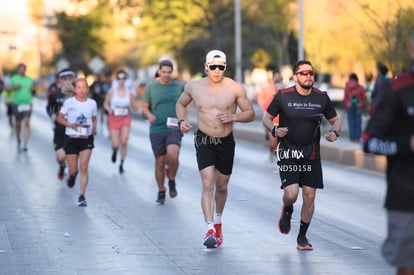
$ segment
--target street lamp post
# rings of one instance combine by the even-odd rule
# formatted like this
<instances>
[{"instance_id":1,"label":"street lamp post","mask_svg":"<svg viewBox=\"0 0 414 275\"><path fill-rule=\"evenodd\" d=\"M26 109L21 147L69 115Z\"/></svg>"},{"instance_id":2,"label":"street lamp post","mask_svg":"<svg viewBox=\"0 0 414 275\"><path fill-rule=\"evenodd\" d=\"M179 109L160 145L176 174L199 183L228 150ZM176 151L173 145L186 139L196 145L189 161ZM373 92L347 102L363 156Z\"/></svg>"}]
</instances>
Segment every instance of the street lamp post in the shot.
<instances>
[{"instance_id":1,"label":"street lamp post","mask_svg":"<svg viewBox=\"0 0 414 275\"><path fill-rule=\"evenodd\" d=\"M303 43L304 37L304 28L303 9L303 0L299 0L299 26L298 45L298 60L303 60L304 58L304 41Z\"/></svg>"},{"instance_id":2,"label":"street lamp post","mask_svg":"<svg viewBox=\"0 0 414 275\"><path fill-rule=\"evenodd\" d=\"M242 52L241 25L241 14L240 1L242 0L235 0L234 5L235 3L235 72L236 72L235 76L235 80L238 82L242 82Z\"/></svg>"}]
</instances>

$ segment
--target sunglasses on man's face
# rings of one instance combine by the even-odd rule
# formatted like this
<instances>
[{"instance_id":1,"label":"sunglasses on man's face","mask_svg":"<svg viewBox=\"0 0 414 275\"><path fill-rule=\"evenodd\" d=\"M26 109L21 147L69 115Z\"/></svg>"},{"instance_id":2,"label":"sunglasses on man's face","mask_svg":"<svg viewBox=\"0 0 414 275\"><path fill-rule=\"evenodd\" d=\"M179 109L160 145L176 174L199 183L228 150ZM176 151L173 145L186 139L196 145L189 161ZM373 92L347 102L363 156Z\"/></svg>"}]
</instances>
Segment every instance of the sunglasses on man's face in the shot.
<instances>
[{"instance_id":1,"label":"sunglasses on man's face","mask_svg":"<svg viewBox=\"0 0 414 275\"><path fill-rule=\"evenodd\" d=\"M307 75L312 76L316 73L312 70L305 70L303 71L297 72L296 75L298 75L298 74L302 76L309 76Z\"/></svg>"},{"instance_id":2,"label":"sunglasses on man's face","mask_svg":"<svg viewBox=\"0 0 414 275\"><path fill-rule=\"evenodd\" d=\"M226 69L226 65L217 65L211 64L213 65L208 65L209 70L216 70L217 68L221 71L224 71Z\"/></svg>"},{"instance_id":3,"label":"sunglasses on man's face","mask_svg":"<svg viewBox=\"0 0 414 275\"><path fill-rule=\"evenodd\" d=\"M117 77L117 80L125 80L127 78L125 77Z\"/></svg>"}]
</instances>

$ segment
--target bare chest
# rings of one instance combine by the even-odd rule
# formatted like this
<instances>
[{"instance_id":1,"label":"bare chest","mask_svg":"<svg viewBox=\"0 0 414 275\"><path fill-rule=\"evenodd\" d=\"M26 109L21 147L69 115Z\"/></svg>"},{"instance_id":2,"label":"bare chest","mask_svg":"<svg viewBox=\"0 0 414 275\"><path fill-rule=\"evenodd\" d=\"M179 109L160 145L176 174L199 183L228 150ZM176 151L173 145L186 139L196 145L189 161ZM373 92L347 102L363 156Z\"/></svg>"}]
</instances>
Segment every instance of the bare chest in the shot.
<instances>
[{"instance_id":1,"label":"bare chest","mask_svg":"<svg viewBox=\"0 0 414 275\"><path fill-rule=\"evenodd\" d=\"M204 91L198 91L193 98L195 104L198 110L227 110L232 109L236 107L236 97L231 91L227 91L223 89L211 89Z\"/></svg>"}]
</instances>

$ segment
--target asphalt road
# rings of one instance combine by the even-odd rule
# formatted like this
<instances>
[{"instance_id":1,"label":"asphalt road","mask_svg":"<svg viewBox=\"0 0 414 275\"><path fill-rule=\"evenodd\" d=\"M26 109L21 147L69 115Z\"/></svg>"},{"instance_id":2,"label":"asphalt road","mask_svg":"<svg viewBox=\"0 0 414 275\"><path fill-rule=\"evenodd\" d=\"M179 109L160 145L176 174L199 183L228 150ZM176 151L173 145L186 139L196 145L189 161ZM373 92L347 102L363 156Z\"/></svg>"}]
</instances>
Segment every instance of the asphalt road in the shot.
<instances>
[{"instance_id":1,"label":"asphalt road","mask_svg":"<svg viewBox=\"0 0 414 275\"><path fill-rule=\"evenodd\" d=\"M165 206L155 204L157 190L153 174L153 158L148 137L148 124L137 118L133 122L128 155L125 164L125 174L119 175L118 166L110 162L111 149L105 125L99 129L90 165L90 182L87 193L88 207L82 208L76 206L79 189L79 181L72 190L56 178L57 166L54 158L51 125L44 111L44 101L36 100L32 121L32 133L28 152L17 153L15 138L8 128L3 107L0 116L0 248L0 274L103 274L342 274L393 274L393 269L385 263L380 254L380 247L385 235L385 212L382 206L385 184L383 174L324 162L325 189L317 192L315 214L307 236L316 248L312 251L297 251L296 246L301 200L295 205L291 234L281 236L276 225L281 205L280 183L275 164L268 160L268 153L264 145L239 138L237 142L234 172L231 180L228 199L223 218L224 243L220 248L207 250L202 245L205 228L200 205L200 182L191 133L184 136L180 159L180 168L177 180L178 196L171 200L168 196Z\"/></svg>"}]
</instances>

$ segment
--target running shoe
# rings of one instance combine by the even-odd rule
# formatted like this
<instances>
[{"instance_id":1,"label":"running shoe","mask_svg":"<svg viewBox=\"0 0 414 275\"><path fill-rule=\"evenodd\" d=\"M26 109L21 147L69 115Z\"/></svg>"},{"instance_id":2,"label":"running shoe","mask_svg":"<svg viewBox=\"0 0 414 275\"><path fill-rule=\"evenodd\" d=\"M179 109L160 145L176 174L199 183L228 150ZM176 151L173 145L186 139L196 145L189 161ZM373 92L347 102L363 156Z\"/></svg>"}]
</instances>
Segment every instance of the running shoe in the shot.
<instances>
[{"instance_id":1,"label":"running shoe","mask_svg":"<svg viewBox=\"0 0 414 275\"><path fill-rule=\"evenodd\" d=\"M217 223L213 225L215 226L214 227L216 232L217 246L218 247L222 244L223 240L222 228L222 224L221 223Z\"/></svg>"},{"instance_id":2,"label":"running shoe","mask_svg":"<svg viewBox=\"0 0 414 275\"><path fill-rule=\"evenodd\" d=\"M65 176L65 166L60 166L58 173L58 178L59 180L63 180Z\"/></svg>"},{"instance_id":3,"label":"running shoe","mask_svg":"<svg viewBox=\"0 0 414 275\"><path fill-rule=\"evenodd\" d=\"M291 218L293 211L293 206L288 207L284 207L284 205L282 205L281 214L278 224L278 226L280 233L284 234L288 234L290 232L291 226Z\"/></svg>"},{"instance_id":4,"label":"running shoe","mask_svg":"<svg viewBox=\"0 0 414 275\"><path fill-rule=\"evenodd\" d=\"M217 238L216 238L214 230L210 229L211 230L208 230L204 238L204 242L203 244L208 248L216 248L217 246Z\"/></svg>"},{"instance_id":5,"label":"running shoe","mask_svg":"<svg viewBox=\"0 0 414 275\"><path fill-rule=\"evenodd\" d=\"M117 151L113 151L111 158L112 162L115 163L117 159Z\"/></svg>"},{"instance_id":6,"label":"running shoe","mask_svg":"<svg viewBox=\"0 0 414 275\"><path fill-rule=\"evenodd\" d=\"M158 196L156 202L157 203L163 205L165 203L166 193L165 191L160 191L158 192Z\"/></svg>"},{"instance_id":7,"label":"running shoe","mask_svg":"<svg viewBox=\"0 0 414 275\"><path fill-rule=\"evenodd\" d=\"M67 181L67 185L69 188L73 188L73 187L75 184L76 177L72 176L69 176L68 180Z\"/></svg>"},{"instance_id":8,"label":"running shoe","mask_svg":"<svg viewBox=\"0 0 414 275\"><path fill-rule=\"evenodd\" d=\"M312 244L310 243L309 242L306 237L303 237L299 238L298 236L297 243L297 249L300 250L313 250Z\"/></svg>"},{"instance_id":9,"label":"running shoe","mask_svg":"<svg viewBox=\"0 0 414 275\"><path fill-rule=\"evenodd\" d=\"M176 184L175 181L168 180L170 181L168 182L169 188L169 194L171 198L173 198L177 196Z\"/></svg>"},{"instance_id":10,"label":"running shoe","mask_svg":"<svg viewBox=\"0 0 414 275\"><path fill-rule=\"evenodd\" d=\"M124 173L124 170L123 165L120 165L119 168L119 173L122 174Z\"/></svg>"},{"instance_id":11,"label":"running shoe","mask_svg":"<svg viewBox=\"0 0 414 275\"><path fill-rule=\"evenodd\" d=\"M77 205L80 207L86 207L87 205L87 203L84 195L80 195L78 199L78 201Z\"/></svg>"}]
</instances>

